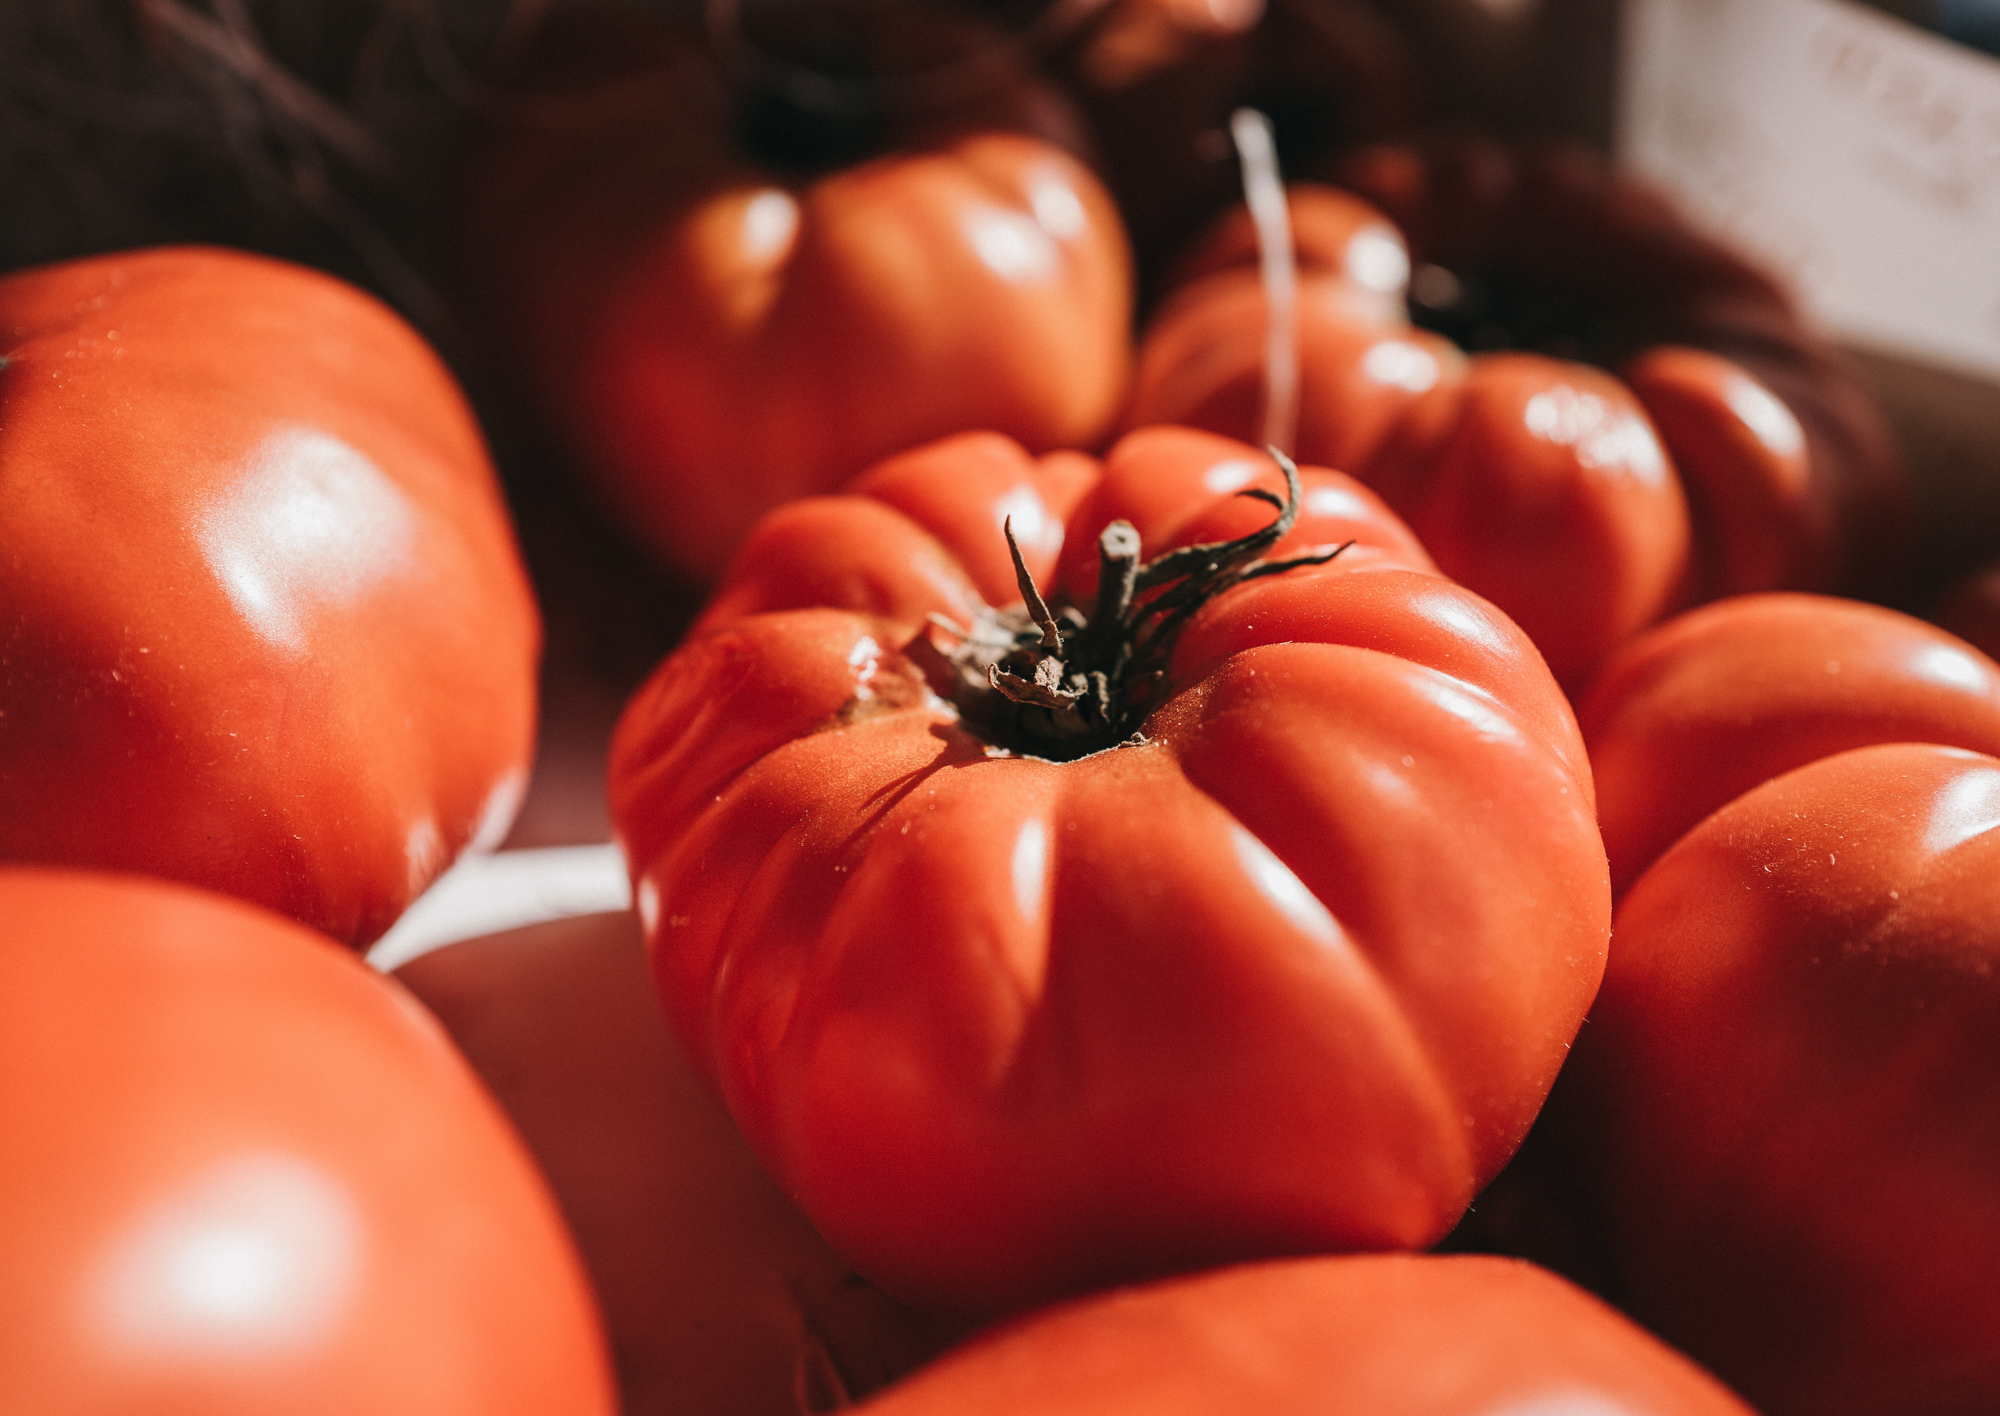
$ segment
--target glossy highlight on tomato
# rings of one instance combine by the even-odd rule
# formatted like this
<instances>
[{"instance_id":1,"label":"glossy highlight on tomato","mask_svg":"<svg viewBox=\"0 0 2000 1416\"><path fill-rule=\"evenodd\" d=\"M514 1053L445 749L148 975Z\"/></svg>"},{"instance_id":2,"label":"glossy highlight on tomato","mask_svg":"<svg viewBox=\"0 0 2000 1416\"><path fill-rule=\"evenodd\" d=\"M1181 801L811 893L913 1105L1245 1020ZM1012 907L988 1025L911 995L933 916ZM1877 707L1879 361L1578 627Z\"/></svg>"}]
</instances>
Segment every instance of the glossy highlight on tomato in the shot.
<instances>
[{"instance_id":1,"label":"glossy highlight on tomato","mask_svg":"<svg viewBox=\"0 0 2000 1416\"><path fill-rule=\"evenodd\" d=\"M714 1078L752 1145L838 1250L893 1292L985 1312L1121 1279L1271 1253L1422 1246L1442 1235L1526 1133L1597 984L1610 903L1587 766L1567 703L1521 632L1476 596L1413 563L1408 533L1350 478L1308 470L1297 523L1268 553L1279 559L1358 539L1335 559L1239 583L1192 616L1149 695L1140 740L1059 762L981 737L957 703L945 652L1023 594L1000 531L1010 522L1025 568L1058 606L1095 604L1098 531L1127 520L1151 555L1264 526L1273 508L1237 493L1283 486L1275 463L1242 443L1165 428L1129 436L1099 466L1073 453L1036 459L994 435L951 439L882 463L841 494L782 507L755 531L689 639L630 704L614 744L609 785L663 999L693 1058Z\"/></svg>"}]
</instances>

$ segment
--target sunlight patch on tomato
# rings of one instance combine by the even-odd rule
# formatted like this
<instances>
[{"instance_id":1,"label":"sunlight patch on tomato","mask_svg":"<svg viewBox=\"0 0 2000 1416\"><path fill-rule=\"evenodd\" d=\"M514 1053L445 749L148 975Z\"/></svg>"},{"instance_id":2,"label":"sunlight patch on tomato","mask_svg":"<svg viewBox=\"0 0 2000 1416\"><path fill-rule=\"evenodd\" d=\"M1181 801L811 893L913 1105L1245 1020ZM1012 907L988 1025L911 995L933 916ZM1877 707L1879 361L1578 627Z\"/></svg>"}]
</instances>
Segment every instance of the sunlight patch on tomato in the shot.
<instances>
[{"instance_id":1,"label":"sunlight patch on tomato","mask_svg":"<svg viewBox=\"0 0 2000 1416\"><path fill-rule=\"evenodd\" d=\"M1016 838L1011 860L1011 874L1015 895L1023 916L1031 922L1039 921L1044 913L1047 891L1048 834L1046 824L1037 817L1024 822Z\"/></svg>"},{"instance_id":2,"label":"sunlight patch on tomato","mask_svg":"<svg viewBox=\"0 0 2000 1416\"><path fill-rule=\"evenodd\" d=\"M992 207L972 207L962 218L962 232L981 262L999 278L1013 283L1024 284L1050 280L1059 272L1058 248L1041 225L1025 215Z\"/></svg>"},{"instance_id":3,"label":"sunlight patch on tomato","mask_svg":"<svg viewBox=\"0 0 2000 1416\"><path fill-rule=\"evenodd\" d=\"M1052 558L1060 554L1064 539L1064 527L1061 520L1052 514L1037 490L1032 485L1023 485L1008 492L994 502L994 512L998 526L1005 528L1011 523L1012 533L1024 554L1036 553Z\"/></svg>"},{"instance_id":4,"label":"sunlight patch on tomato","mask_svg":"<svg viewBox=\"0 0 2000 1416\"><path fill-rule=\"evenodd\" d=\"M1472 729L1480 736L1490 741L1520 741L1522 737L1519 726L1489 699L1459 687L1440 675L1418 689L1433 705Z\"/></svg>"},{"instance_id":5,"label":"sunlight patch on tomato","mask_svg":"<svg viewBox=\"0 0 2000 1416\"><path fill-rule=\"evenodd\" d=\"M1724 395L1729 408L1766 448L1784 458L1795 457L1805 449L1805 438L1798 420L1788 407L1760 384L1745 375L1735 374L1725 382Z\"/></svg>"},{"instance_id":6,"label":"sunlight patch on tomato","mask_svg":"<svg viewBox=\"0 0 2000 1416\"><path fill-rule=\"evenodd\" d=\"M1345 935L1324 905L1288 866L1251 833L1238 824L1230 827L1232 843L1240 864L1261 895L1272 904L1299 930L1324 945L1331 947L1342 943Z\"/></svg>"},{"instance_id":7,"label":"sunlight patch on tomato","mask_svg":"<svg viewBox=\"0 0 2000 1416\"><path fill-rule=\"evenodd\" d=\"M1344 260L1346 274L1349 280L1367 290L1387 295L1401 296L1407 287L1411 274L1411 263L1403 240L1393 227L1383 224L1375 224L1363 228L1352 237L1346 249Z\"/></svg>"},{"instance_id":8,"label":"sunlight patch on tomato","mask_svg":"<svg viewBox=\"0 0 2000 1416\"><path fill-rule=\"evenodd\" d=\"M1934 853L1944 853L2000 825L2000 771L1971 771L1953 778L1931 803L1930 816L1924 835L1925 848Z\"/></svg>"},{"instance_id":9,"label":"sunlight patch on tomato","mask_svg":"<svg viewBox=\"0 0 2000 1416\"><path fill-rule=\"evenodd\" d=\"M93 1295L104 1336L133 1355L190 1357L213 1353L280 1353L316 1345L344 1317L363 1265L365 1234L354 1204L338 1183L309 1161L276 1153L239 1156L213 1168L161 1199L118 1236L106 1257Z\"/></svg>"},{"instance_id":10,"label":"sunlight patch on tomato","mask_svg":"<svg viewBox=\"0 0 2000 1416\"><path fill-rule=\"evenodd\" d=\"M1361 360L1361 371L1376 384L1421 394L1436 385L1441 375L1441 367L1435 355L1421 346L1399 339L1385 339L1371 346Z\"/></svg>"},{"instance_id":11,"label":"sunlight patch on tomato","mask_svg":"<svg viewBox=\"0 0 2000 1416\"><path fill-rule=\"evenodd\" d=\"M1994 676L1990 666L1980 657L1949 645L1932 643L1919 646L1904 659L1901 665L1903 672L1917 679L1950 688L1983 694L1996 692Z\"/></svg>"},{"instance_id":12,"label":"sunlight patch on tomato","mask_svg":"<svg viewBox=\"0 0 2000 1416\"><path fill-rule=\"evenodd\" d=\"M1618 411L1603 397L1561 383L1530 396L1523 413L1524 426L1533 436L1561 445L1575 447L1578 463L1588 469L1612 471L1622 470L1649 484L1663 484L1669 476L1665 456L1649 425L1636 415Z\"/></svg>"},{"instance_id":13,"label":"sunlight patch on tomato","mask_svg":"<svg viewBox=\"0 0 2000 1416\"><path fill-rule=\"evenodd\" d=\"M1456 592L1427 594L1420 592L1411 596L1411 608L1426 621L1443 627L1493 653L1513 652L1513 644L1493 620L1476 612L1462 594Z\"/></svg>"},{"instance_id":14,"label":"sunlight patch on tomato","mask_svg":"<svg viewBox=\"0 0 2000 1416\"><path fill-rule=\"evenodd\" d=\"M1263 464L1245 459L1228 459L1214 464L1202 474L1201 483L1205 490L1216 495L1228 495L1250 484L1265 470Z\"/></svg>"},{"instance_id":15,"label":"sunlight patch on tomato","mask_svg":"<svg viewBox=\"0 0 2000 1416\"><path fill-rule=\"evenodd\" d=\"M759 191L745 203L742 214L741 249L745 257L756 267L771 267L782 263L792 252L800 226L800 210L798 202L790 193L778 188L768 188Z\"/></svg>"},{"instance_id":16,"label":"sunlight patch on tomato","mask_svg":"<svg viewBox=\"0 0 2000 1416\"><path fill-rule=\"evenodd\" d=\"M247 458L235 491L206 507L195 528L204 558L243 619L268 643L297 652L305 647L306 624L315 603L348 604L410 562L416 537L415 514L402 492L365 454L323 431L294 426L271 435Z\"/></svg>"},{"instance_id":17,"label":"sunlight patch on tomato","mask_svg":"<svg viewBox=\"0 0 2000 1416\"><path fill-rule=\"evenodd\" d=\"M1043 230L1061 242L1084 236L1089 224L1088 213L1080 196L1060 170L1044 167L1029 179L1028 192L1030 207Z\"/></svg>"}]
</instances>

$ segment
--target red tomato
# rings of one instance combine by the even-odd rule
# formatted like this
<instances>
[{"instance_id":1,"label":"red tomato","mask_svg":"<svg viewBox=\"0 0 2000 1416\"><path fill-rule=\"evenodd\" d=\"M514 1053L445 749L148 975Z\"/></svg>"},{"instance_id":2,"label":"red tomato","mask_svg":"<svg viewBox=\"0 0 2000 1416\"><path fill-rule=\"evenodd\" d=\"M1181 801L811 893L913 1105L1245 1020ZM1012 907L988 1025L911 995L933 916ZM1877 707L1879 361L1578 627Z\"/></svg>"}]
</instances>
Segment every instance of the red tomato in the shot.
<instances>
[{"instance_id":1,"label":"red tomato","mask_svg":"<svg viewBox=\"0 0 2000 1416\"><path fill-rule=\"evenodd\" d=\"M1616 379L1587 365L1521 352L1496 352L1470 361L1462 380L1441 382L1425 393L1396 424L1362 475L1408 522L1445 571L1493 601L1528 632L1560 681L1572 689L1585 679L1611 648L1676 608L1686 593L1691 536L1685 495L1642 407Z\"/></svg>"},{"instance_id":2,"label":"red tomato","mask_svg":"<svg viewBox=\"0 0 2000 1416\"><path fill-rule=\"evenodd\" d=\"M715 1078L748 1139L835 1247L893 1292L988 1311L1108 1281L1235 1258L1317 1249L1421 1246L1439 1237L1521 1140L1593 993L1604 946L1609 895L1586 763L1568 706L1525 637L1484 601L1403 559L1408 534L1338 473L1312 475L1301 520L1269 550L1282 559L1366 528L1376 548L1236 584L1191 617L1157 680L1142 661L1091 736L1053 740L991 688L976 653L1015 624L987 608L1023 598L999 532L1009 518L1026 567L1058 606L1098 606L1099 531L1123 518L1152 555L1271 523L1272 507L1232 494L1282 485L1272 462L1240 443L1167 428L1124 439L1099 472L1074 454L1035 461L998 440L965 438L885 463L841 495L781 509L751 538L694 634L630 704L613 746L609 788L665 1003L693 1058Z\"/></svg>"},{"instance_id":3,"label":"red tomato","mask_svg":"<svg viewBox=\"0 0 2000 1416\"><path fill-rule=\"evenodd\" d=\"M321 936L236 901L161 882L14 867L0 871L0 1121L8 1142L0 1190L0 1390L10 1411L165 1416L609 1416L614 1403L603 1342L581 1267L545 1186L502 1117L438 1028L402 991Z\"/></svg>"},{"instance_id":4,"label":"red tomato","mask_svg":"<svg viewBox=\"0 0 2000 1416\"><path fill-rule=\"evenodd\" d=\"M1694 234L1658 199L1571 152L1518 154L1471 140L1370 151L1343 172L1409 233L1418 269L1376 205L1306 182L1291 188L1298 255L1302 459L1347 468L1383 494L1453 577L1489 597L1531 633L1565 686L1576 688L1613 645L1690 600L1778 588L1891 585L1907 520L1906 497L1883 420L1850 372L1805 327L1783 291L1733 253ZM1129 423L1185 422L1240 437L1259 427L1267 319L1248 216L1239 209L1203 238L1145 333ZM1410 319L1452 334L1466 354Z\"/></svg>"},{"instance_id":5,"label":"red tomato","mask_svg":"<svg viewBox=\"0 0 2000 1416\"><path fill-rule=\"evenodd\" d=\"M84 260L0 278L0 676L0 859L143 870L238 894L359 945L376 938L469 842L504 832L525 783L533 732L539 622L478 428L445 368L409 329L375 301L319 273L223 250L170 249Z\"/></svg>"},{"instance_id":6,"label":"red tomato","mask_svg":"<svg viewBox=\"0 0 2000 1416\"><path fill-rule=\"evenodd\" d=\"M1410 261L1401 235L1379 211L1353 196L1322 186L1298 183L1288 190L1297 279L1301 344L1297 446L1304 461L1359 473L1367 468L1397 420L1428 389L1461 373L1465 358L1447 339L1411 327L1402 311ZM1170 293L1147 322L1126 422L1131 427L1180 422L1247 439L1261 429L1266 349L1266 303L1255 233L1242 208L1211 231L1170 275Z\"/></svg>"},{"instance_id":7,"label":"red tomato","mask_svg":"<svg viewBox=\"0 0 2000 1416\"><path fill-rule=\"evenodd\" d=\"M1595 368L1527 353L1484 353L1469 359L1446 340L1409 324L1401 302L1411 266L1401 237L1372 206L1341 192L1301 184L1291 189L1300 321L1300 457L1349 469L1386 497L1450 575L1493 600L1531 635L1560 681L1574 685L1614 644L1668 612L1687 590L1691 532L1686 497L1645 413L1625 386ZM1173 420L1244 437L1260 426L1264 381L1266 305L1247 215L1222 223L1187 260L1181 282L1147 328L1128 424Z\"/></svg>"},{"instance_id":8,"label":"red tomato","mask_svg":"<svg viewBox=\"0 0 2000 1416\"><path fill-rule=\"evenodd\" d=\"M1388 1255L1267 1262L1095 1297L1033 1316L983 1337L858 1409L867 1416L1036 1412L1041 1416L1227 1416L1252 1411L1275 1416L1319 1416L1332 1412L1398 1416L1750 1416L1749 1409L1697 1367L1582 1291L1527 1263L1497 1258Z\"/></svg>"},{"instance_id":9,"label":"red tomato","mask_svg":"<svg viewBox=\"0 0 2000 1416\"><path fill-rule=\"evenodd\" d=\"M396 977L436 1013L507 1112L548 1178L590 1270L615 1352L623 1416L668 1416L693 1410L743 1416L798 1416L860 1399L939 1351L951 1330L897 1303L861 1279L833 1253L762 1168L672 1035L652 996L638 921L630 912L564 920L447 946L403 965Z\"/></svg>"},{"instance_id":10,"label":"red tomato","mask_svg":"<svg viewBox=\"0 0 2000 1416\"><path fill-rule=\"evenodd\" d=\"M1682 477L1704 545L1696 593L1707 596L1773 589L1877 591L1898 585L1910 550L1911 492L1883 414L1847 362L1812 328L1780 282L1737 252L1693 229L1663 197L1577 147L1507 148L1488 139L1461 137L1369 151L1342 164L1338 179L1387 212L1407 235L1417 263L1447 270L1458 299L1431 297L1430 317L1488 348L1482 326L1499 325L1517 346L1573 350L1625 378L1644 404Z\"/></svg>"},{"instance_id":11,"label":"red tomato","mask_svg":"<svg viewBox=\"0 0 2000 1416\"><path fill-rule=\"evenodd\" d=\"M540 36L516 87L541 96L525 124L496 132L471 170L463 220L469 306L607 496L638 533L683 569L711 578L759 514L786 499L830 489L885 455L961 429L994 427L1037 449L1091 445L1108 431L1124 392L1130 358L1131 266L1118 216L1096 178L1064 146L1076 126L1059 99L997 49L971 64L934 9L918 7L862 42L863 56L890 73L865 94L882 129L867 158L791 151L757 125L768 98L723 74L698 45L657 24L573 16ZM958 78L923 101L898 93L896 66L950 64Z\"/></svg>"},{"instance_id":12,"label":"red tomato","mask_svg":"<svg viewBox=\"0 0 2000 1416\"><path fill-rule=\"evenodd\" d=\"M2000 754L2000 667L1963 641L1897 611L1831 597L1772 594L1735 597L1685 613L1633 639L1613 656L1578 704L1578 716L1590 750L1614 892L1621 893L1664 851L1705 816L1765 781L1824 756L1866 745L1900 741L1932 742Z\"/></svg>"},{"instance_id":13,"label":"red tomato","mask_svg":"<svg viewBox=\"0 0 2000 1416\"><path fill-rule=\"evenodd\" d=\"M1608 976L1574 1060L1581 1154L1591 1156L1597 1201L1633 1312L1715 1369L1770 1416L1971 1416L2000 1409L2000 1130L2000 760L1936 745L1888 744L1825 757L1739 797L1693 829L1644 874L1620 903Z\"/></svg>"}]
</instances>

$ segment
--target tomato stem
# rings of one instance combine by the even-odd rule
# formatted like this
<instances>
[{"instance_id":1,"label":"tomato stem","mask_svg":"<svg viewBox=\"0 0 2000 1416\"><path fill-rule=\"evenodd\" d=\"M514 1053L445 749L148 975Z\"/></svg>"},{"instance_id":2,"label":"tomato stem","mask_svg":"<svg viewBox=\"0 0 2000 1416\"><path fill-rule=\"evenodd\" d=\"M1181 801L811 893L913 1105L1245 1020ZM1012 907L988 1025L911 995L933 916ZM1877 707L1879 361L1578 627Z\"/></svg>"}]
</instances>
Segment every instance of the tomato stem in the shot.
<instances>
[{"instance_id":1,"label":"tomato stem","mask_svg":"<svg viewBox=\"0 0 2000 1416\"><path fill-rule=\"evenodd\" d=\"M1175 642L1194 614L1223 591L1248 580L1330 561L1353 542L1281 561L1262 558L1296 523L1302 497L1298 468L1274 446L1267 450L1285 475L1286 497L1255 488L1236 493L1272 505L1278 513L1267 526L1238 539L1181 547L1142 563L1140 537L1129 521L1113 521L1099 535L1100 574L1095 612L1088 617L1072 607L1051 611L1026 566L1008 520L1003 526L1024 607L1006 611L989 610L970 628L933 618L959 640L953 649L935 649L947 672L946 692L968 724L993 744L1021 754L1065 761L1145 739L1140 725L1157 700Z\"/></svg>"}]
</instances>

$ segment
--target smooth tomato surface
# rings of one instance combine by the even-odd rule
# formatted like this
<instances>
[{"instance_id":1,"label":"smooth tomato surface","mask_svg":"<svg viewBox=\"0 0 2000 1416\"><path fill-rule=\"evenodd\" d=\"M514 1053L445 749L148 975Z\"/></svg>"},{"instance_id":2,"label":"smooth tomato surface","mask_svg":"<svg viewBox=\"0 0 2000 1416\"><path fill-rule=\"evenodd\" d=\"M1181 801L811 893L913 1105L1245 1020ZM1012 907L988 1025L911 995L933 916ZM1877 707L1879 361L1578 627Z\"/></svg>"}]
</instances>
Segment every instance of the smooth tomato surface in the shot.
<instances>
[{"instance_id":1,"label":"smooth tomato surface","mask_svg":"<svg viewBox=\"0 0 2000 1416\"><path fill-rule=\"evenodd\" d=\"M1975 1416L2000 1402L2000 1139L1993 1100L2000 1087L2000 759L1940 746L1890 743L1823 758L1738 797L1692 830L1645 872L1619 905L1610 968L1574 1061L1576 1133L1632 1310L1776 1416Z\"/></svg>"},{"instance_id":2,"label":"smooth tomato surface","mask_svg":"<svg viewBox=\"0 0 2000 1416\"><path fill-rule=\"evenodd\" d=\"M1267 1262L1097 1296L1040 1313L979 1338L859 1409L869 1416L1034 1412L1187 1416L1255 1411L1280 1416L1349 1412L1378 1416L1612 1416L1749 1416L1748 1408L1699 1368L1585 1292L1526 1262L1476 1256L1379 1255Z\"/></svg>"},{"instance_id":3,"label":"smooth tomato surface","mask_svg":"<svg viewBox=\"0 0 2000 1416\"><path fill-rule=\"evenodd\" d=\"M546 1187L504 1119L436 1024L399 988L326 939L257 908L177 885L95 874L8 867L0 872L0 1119L7 1141L0 1200L0 1400L9 1410L77 1416L270 1416L515 1416L608 1416L614 1408L607 1358L583 1271Z\"/></svg>"},{"instance_id":4,"label":"smooth tomato surface","mask_svg":"<svg viewBox=\"0 0 2000 1416\"><path fill-rule=\"evenodd\" d=\"M1687 612L1633 639L1611 658L1578 703L1578 716L1590 750L1614 891L1621 893L1658 857L1705 816L1762 783L1818 758L1878 742L1931 742L2000 754L2000 666L1960 639L1897 611L1833 597L1797 594L1739 596Z\"/></svg>"},{"instance_id":5,"label":"smooth tomato surface","mask_svg":"<svg viewBox=\"0 0 2000 1416\"><path fill-rule=\"evenodd\" d=\"M468 306L618 511L675 566L711 579L759 514L796 496L828 490L889 454L962 429L995 428L1038 450L1095 444L1109 429L1124 393L1130 359L1131 271L1121 221L1097 178L1069 149L1077 124L1060 99L980 34L987 58L973 65L933 8L907 7L890 31L860 41L868 61L885 67L881 141L865 157L782 151L749 140L761 98L718 67L702 45L668 27L590 15L556 23L512 82L571 118L504 126L470 167L463 221ZM921 103L895 102L897 64L963 69L963 77Z\"/></svg>"},{"instance_id":6,"label":"smooth tomato surface","mask_svg":"<svg viewBox=\"0 0 2000 1416\"><path fill-rule=\"evenodd\" d=\"M1127 438L1099 469L1072 454L1035 461L995 437L955 439L881 465L843 494L785 507L754 533L693 635L631 703L614 742L610 790L663 998L690 1052L715 1078L750 1142L836 1248L892 1291L988 1311L1139 1274L1299 1249L1415 1246L1437 1239L1520 1141L1595 990L1609 900L1586 763L1568 706L1524 635L1482 600L1410 561L1408 533L1349 479L1319 471L1305 481L1303 516L1274 555L1365 537L1334 562L1241 583L1192 618L1154 695L1141 740L1064 762L1010 752L979 738L927 673L950 631L1021 595L999 529L1010 518L1027 566L1058 602L1093 605L1098 529L1126 518L1154 552L1268 524L1272 508L1233 494L1279 483L1275 465L1242 443L1163 428Z\"/></svg>"},{"instance_id":7,"label":"smooth tomato surface","mask_svg":"<svg viewBox=\"0 0 2000 1416\"><path fill-rule=\"evenodd\" d=\"M0 278L0 803L0 859L127 869L173 877L251 899L356 945L375 939L469 842L504 832L525 784L533 733L540 624L481 436L456 385L423 341L379 303L326 276L263 258L188 247L94 258Z\"/></svg>"}]
</instances>

